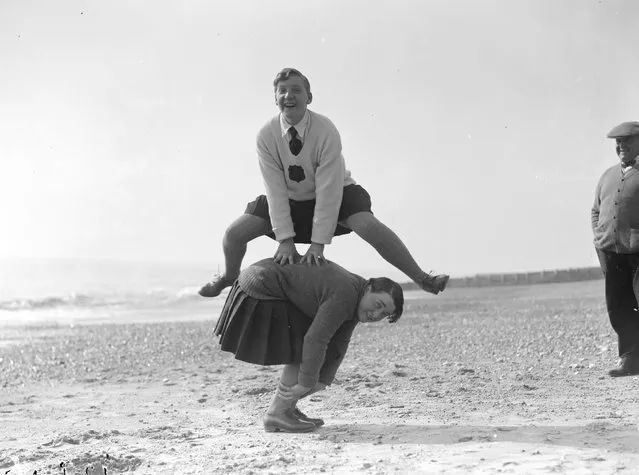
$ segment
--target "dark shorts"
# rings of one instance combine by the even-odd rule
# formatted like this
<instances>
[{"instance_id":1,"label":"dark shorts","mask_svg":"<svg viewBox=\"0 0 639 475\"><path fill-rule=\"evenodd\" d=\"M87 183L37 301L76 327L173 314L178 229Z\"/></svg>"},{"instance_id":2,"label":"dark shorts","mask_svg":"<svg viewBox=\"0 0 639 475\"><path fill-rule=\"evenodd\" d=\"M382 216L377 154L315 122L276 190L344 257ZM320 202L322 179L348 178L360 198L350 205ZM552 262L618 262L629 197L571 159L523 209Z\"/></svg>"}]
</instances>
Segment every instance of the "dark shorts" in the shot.
<instances>
[{"instance_id":1,"label":"dark shorts","mask_svg":"<svg viewBox=\"0 0 639 475\"><path fill-rule=\"evenodd\" d=\"M371 198L367 191L359 185L353 184L344 187L343 192L343 197L338 216L338 223L335 231L334 236L343 235L353 231L340 223L351 216L360 212L371 212ZM311 243L312 230L315 205L315 200L299 201L289 200L290 209L295 233L294 242L307 244ZM260 195L253 201L249 203L246 208L245 213L263 218L271 224L267 199L265 195ZM266 235L275 240L275 233L271 232Z\"/></svg>"}]
</instances>

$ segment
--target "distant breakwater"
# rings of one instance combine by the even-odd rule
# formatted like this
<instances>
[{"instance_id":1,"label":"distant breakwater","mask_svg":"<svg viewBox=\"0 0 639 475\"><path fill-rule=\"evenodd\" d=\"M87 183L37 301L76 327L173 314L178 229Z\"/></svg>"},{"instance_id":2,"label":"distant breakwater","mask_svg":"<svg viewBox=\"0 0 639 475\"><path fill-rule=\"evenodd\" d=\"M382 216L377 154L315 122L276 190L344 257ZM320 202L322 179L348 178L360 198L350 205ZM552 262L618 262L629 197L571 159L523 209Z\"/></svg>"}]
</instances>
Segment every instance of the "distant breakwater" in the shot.
<instances>
[{"instance_id":1,"label":"distant breakwater","mask_svg":"<svg viewBox=\"0 0 639 475\"><path fill-rule=\"evenodd\" d=\"M478 274L471 276L451 278L447 287L484 287L540 284L549 283L572 282L603 279L603 271L598 267L588 267L586 268L574 268L547 270L543 270L534 272L506 273ZM418 290L417 284L410 282L400 284L404 290Z\"/></svg>"}]
</instances>

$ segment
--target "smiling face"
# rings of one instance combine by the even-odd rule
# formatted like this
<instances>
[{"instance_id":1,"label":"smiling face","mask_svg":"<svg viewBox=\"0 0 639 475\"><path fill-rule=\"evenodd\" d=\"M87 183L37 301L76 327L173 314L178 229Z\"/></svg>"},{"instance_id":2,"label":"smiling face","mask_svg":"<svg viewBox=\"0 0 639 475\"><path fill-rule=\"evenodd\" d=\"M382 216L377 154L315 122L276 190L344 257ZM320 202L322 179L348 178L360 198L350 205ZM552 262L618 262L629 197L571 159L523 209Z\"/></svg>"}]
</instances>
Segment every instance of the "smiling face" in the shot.
<instances>
[{"instance_id":1,"label":"smiling face","mask_svg":"<svg viewBox=\"0 0 639 475\"><path fill-rule=\"evenodd\" d=\"M632 162L639 154L639 135L632 135L634 136L618 137L616 139L616 147L617 153L622 162Z\"/></svg>"},{"instance_id":2,"label":"smiling face","mask_svg":"<svg viewBox=\"0 0 639 475\"><path fill-rule=\"evenodd\" d=\"M286 79L280 79L275 87L275 100L277 105L287 122L291 125L295 125L303 118L307 108L307 105L311 103L312 97L305 87L304 79L296 75L291 75Z\"/></svg>"},{"instance_id":3,"label":"smiling face","mask_svg":"<svg viewBox=\"0 0 639 475\"><path fill-rule=\"evenodd\" d=\"M368 287L359 303L357 312L358 320L363 323L377 322L394 314L396 309L392 296L387 292L374 292Z\"/></svg>"}]
</instances>

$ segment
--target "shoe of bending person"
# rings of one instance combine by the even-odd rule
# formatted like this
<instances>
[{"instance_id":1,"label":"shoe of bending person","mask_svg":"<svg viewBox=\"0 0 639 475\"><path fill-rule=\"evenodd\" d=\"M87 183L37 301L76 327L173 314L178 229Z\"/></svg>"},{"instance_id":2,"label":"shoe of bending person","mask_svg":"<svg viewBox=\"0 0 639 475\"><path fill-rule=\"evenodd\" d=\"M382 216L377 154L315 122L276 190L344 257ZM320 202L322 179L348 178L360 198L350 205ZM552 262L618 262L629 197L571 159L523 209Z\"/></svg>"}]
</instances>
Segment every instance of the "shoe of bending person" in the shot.
<instances>
[{"instance_id":1,"label":"shoe of bending person","mask_svg":"<svg viewBox=\"0 0 639 475\"><path fill-rule=\"evenodd\" d=\"M277 432L300 433L313 431L317 427L314 423L296 418L291 410L288 410L282 413L270 414L267 413L264 419L264 428L266 432Z\"/></svg>"},{"instance_id":2,"label":"shoe of bending person","mask_svg":"<svg viewBox=\"0 0 639 475\"><path fill-rule=\"evenodd\" d=\"M430 273L427 273L420 282L420 286L423 290L436 295L440 292L442 292L446 287L450 278L448 275L444 274L434 275Z\"/></svg>"},{"instance_id":3,"label":"shoe of bending person","mask_svg":"<svg viewBox=\"0 0 639 475\"><path fill-rule=\"evenodd\" d=\"M313 423L316 427L320 427L324 425L324 420L320 418L311 418L309 417L296 407L293 410L293 415L298 419L302 421L307 421Z\"/></svg>"},{"instance_id":4,"label":"shoe of bending person","mask_svg":"<svg viewBox=\"0 0 639 475\"><path fill-rule=\"evenodd\" d=\"M223 276L217 274L212 281L204 285L198 292L200 296L207 297L215 297L219 296L222 291L226 288L232 285L233 281L234 280L230 280Z\"/></svg>"}]
</instances>

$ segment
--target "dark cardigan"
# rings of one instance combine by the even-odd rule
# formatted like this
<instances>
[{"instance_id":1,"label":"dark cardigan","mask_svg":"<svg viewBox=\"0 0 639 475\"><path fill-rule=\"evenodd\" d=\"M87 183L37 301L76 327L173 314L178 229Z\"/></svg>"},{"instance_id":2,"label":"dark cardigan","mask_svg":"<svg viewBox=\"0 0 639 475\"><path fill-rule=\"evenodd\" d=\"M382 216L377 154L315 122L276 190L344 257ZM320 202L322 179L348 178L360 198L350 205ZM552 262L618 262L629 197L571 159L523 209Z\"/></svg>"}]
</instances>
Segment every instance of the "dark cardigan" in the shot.
<instances>
[{"instance_id":1,"label":"dark cardigan","mask_svg":"<svg viewBox=\"0 0 639 475\"><path fill-rule=\"evenodd\" d=\"M334 378L336 372L344 357L353 331L358 322L357 315L357 308L368 281L348 271L336 264L330 262L318 267L301 264L280 266L270 258L255 263L241 272L238 282L243 291L253 298L271 300L286 300L294 305L313 321L304 339L298 380L299 384L309 387L314 387L322 373L322 382L329 384Z\"/></svg>"},{"instance_id":2,"label":"dark cardigan","mask_svg":"<svg viewBox=\"0 0 639 475\"><path fill-rule=\"evenodd\" d=\"M639 165L635 166L624 174L622 174L621 164L617 164L604 172L597 186L591 214L594 243L597 249L623 254L639 253Z\"/></svg>"}]
</instances>

